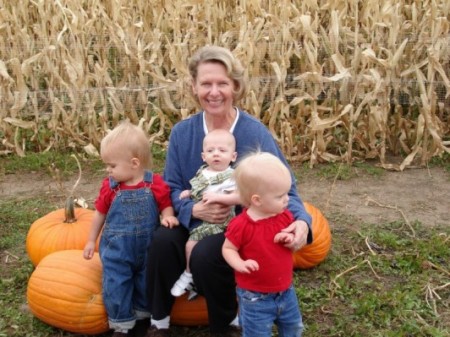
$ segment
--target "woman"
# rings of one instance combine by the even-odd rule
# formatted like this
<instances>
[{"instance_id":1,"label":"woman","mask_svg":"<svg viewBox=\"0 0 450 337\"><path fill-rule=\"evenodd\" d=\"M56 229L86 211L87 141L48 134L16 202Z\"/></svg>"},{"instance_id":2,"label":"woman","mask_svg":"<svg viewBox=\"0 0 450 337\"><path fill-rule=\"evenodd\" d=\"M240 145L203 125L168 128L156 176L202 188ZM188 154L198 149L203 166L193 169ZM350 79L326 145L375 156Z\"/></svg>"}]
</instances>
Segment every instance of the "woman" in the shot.
<instances>
[{"instance_id":1,"label":"woman","mask_svg":"<svg viewBox=\"0 0 450 337\"><path fill-rule=\"evenodd\" d=\"M224 129L232 132L236 140L236 151L239 157L251 151L259 150L272 153L288 165L276 142L266 127L257 119L235 107L235 103L245 95L244 70L239 62L228 49L215 46L207 46L200 49L190 60L189 69L192 79L192 92L203 110L187 119L176 124L171 133L164 174L164 178L171 189L171 198L181 226L170 229L161 226L155 233L153 243L149 249L148 262L148 293L151 305L152 320L146 337L161 337L170 336L169 327L170 314L174 299L169 291L185 268L185 254L184 249L190 230L204 221L215 223L225 222L231 206L217 204L205 204L201 201L196 203L189 199L180 199L179 195L183 190L190 189L189 181L203 163L201 157L203 137L209 132L216 129ZM205 297L207 303L211 336L241 336L237 323L237 306L234 275L232 268L225 262L221 252L225 234L221 233L201 239L192 252L190 266L197 292ZM289 193L289 208L296 220L284 230L294 233L294 241L287 246L293 250L297 250L307 243L312 242L311 219L297 193L295 180L292 174L292 184Z\"/></svg>"}]
</instances>

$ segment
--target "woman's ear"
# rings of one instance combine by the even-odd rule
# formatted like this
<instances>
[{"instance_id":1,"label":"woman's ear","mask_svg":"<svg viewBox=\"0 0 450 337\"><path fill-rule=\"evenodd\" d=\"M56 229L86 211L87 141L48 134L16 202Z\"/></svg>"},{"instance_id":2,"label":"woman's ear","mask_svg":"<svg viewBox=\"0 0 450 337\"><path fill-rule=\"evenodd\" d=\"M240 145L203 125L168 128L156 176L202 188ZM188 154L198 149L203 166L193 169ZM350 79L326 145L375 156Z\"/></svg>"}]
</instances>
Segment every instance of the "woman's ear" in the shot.
<instances>
[{"instance_id":1,"label":"woman's ear","mask_svg":"<svg viewBox=\"0 0 450 337\"><path fill-rule=\"evenodd\" d=\"M195 79L192 79L191 82L192 94L193 92L194 96L197 96L196 82Z\"/></svg>"}]
</instances>

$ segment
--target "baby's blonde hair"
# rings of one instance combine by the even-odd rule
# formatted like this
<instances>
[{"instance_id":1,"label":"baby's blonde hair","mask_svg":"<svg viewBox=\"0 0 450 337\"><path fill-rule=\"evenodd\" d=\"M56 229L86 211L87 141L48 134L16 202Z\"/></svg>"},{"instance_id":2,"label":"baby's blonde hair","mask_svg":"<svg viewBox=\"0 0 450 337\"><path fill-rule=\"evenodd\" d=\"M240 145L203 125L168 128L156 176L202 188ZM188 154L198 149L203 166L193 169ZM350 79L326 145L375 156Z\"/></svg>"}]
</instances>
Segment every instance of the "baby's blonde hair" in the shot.
<instances>
[{"instance_id":1,"label":"baby's blonde hair","mask_svg":"<svg viewBox=\"0 0 450 337\"><path fill-rule=\"evenodd\" d=\"M239 161L234 172L234 177L243 205L246 206L250 205L252 195L257 194L263 194L267 189L271 181L274 176L284 176L291 181L291 175L289 170L281 160L273 154L259 151L249 153Z\"/></svg>"},{"instance_id":2,"label":"baby's blonde hair","mask_svg":"<svg viewBox=\"0 0 450 337\"><path fill-rule=\"evenodd\" d=\"M100 153L110 146L115 146L120 147L119 151L127 150L133 158L138 158L144 168L151 169L152 163L151 153L149 143L146 133L142 128L126 120L119 124L102 139L100 146Z\"/></svg>"},{"instance_id":3,"label":"baby's blonde hair","mask_svg":"<svg viewBox=\"0 0 450 337\"><path fill-rule=\"evenodd\" d=\"M216 129L211 131L206 134L203 140L203 149L208 141L209 140L214 137L220 137L231 146L234 151L236 147L236 141L234 136L230 131L223 129Z\"/></svg>"}]
</instances>

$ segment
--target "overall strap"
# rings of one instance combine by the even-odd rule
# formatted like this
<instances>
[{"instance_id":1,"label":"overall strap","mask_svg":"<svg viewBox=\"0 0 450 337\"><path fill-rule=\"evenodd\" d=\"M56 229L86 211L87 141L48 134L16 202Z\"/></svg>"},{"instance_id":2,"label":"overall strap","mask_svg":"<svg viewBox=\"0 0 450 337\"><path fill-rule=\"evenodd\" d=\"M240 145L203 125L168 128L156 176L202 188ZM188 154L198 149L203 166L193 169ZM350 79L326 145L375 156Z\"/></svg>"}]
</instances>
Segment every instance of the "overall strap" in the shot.
<instances>
[{"instance_id":1,"label":"overall strap","mask_svg":"<svg viewBox=\"0 0 450 337\"><path fill-rule=\"evenodd\" d=\"M153 172L146 170L144 174L144 179L142 180L146 183L153 184Z\"/></svg>"},{"instance_id":2,"label":"overall strap","mask_svg":"<svg viewBox=\"0 0 450 337\"><path fill-rule=\"evenodd\" d=\"M153 173L150 171L145 171L143 181L146 183L145 186L153 184ZM117 190L120 184L111 177L109 177L109 185L112 190Z\"/></svg>"},{"instance_id":3,"label":"overall strap","mask_svg":"<svg viewBox=\"0 0 450 337\"><path fill-rule=\"evenodd\" d=\"M117 181L116 181L111 177L109 177L109 185L112 190L114 190L118 188L119 184Z\"/></svg>"}]
</instances>

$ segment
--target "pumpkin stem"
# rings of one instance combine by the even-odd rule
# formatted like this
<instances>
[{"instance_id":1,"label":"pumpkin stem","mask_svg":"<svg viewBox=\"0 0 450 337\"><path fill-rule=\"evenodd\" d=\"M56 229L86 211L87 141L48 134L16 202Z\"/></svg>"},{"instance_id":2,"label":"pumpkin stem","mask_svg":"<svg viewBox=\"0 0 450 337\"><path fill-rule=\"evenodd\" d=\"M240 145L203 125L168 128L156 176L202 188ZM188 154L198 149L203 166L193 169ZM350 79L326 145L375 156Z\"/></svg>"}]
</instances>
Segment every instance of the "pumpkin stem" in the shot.
<instances>
[{"instance_id":1,"label":"pumpkin stem","mask_svg":"<svg viewBox=\"0 0 450 337\"><path fill-rule=\"evenodd\" d=\"M75 218L74 203L74 199L73 197L69 197L66 199L65 208L65 218L64 222L67 223L72 223L77 221L76 216Z\"/></svg>"},{"instance_id":2,"label":"pumpkin stem","mask_svg":"<svg viewBox=\"0 0 450 337\"><path fill-rule=\"evenodd\" d=\"M75 160L77 164L79 172L77 181L75 183L71 190L70 195L66 200L65 207L65 223L72 223L78 221L75 217L74 204L74 200L73 196L74 192L80 181L81 180L82 172L80 163L76 155L72 154L71 157L73 157Z\"/></svg>"}]
</instances>

